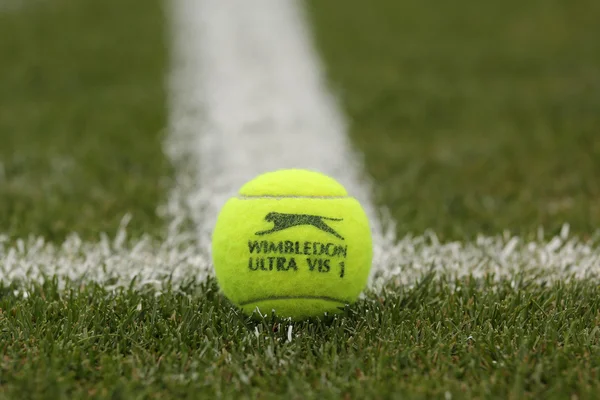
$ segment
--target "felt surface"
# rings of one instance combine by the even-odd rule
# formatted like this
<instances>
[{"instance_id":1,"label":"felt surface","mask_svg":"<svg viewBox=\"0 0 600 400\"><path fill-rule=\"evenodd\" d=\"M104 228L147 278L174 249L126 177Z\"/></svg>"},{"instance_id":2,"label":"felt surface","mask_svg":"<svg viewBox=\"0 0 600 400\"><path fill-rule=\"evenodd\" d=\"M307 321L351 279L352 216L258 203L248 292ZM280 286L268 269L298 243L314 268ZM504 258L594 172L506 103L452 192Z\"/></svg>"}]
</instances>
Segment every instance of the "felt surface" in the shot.
<instances>
[{"instance_id":1,"label":"felt surface","mask_svg":"<svg viewBox=\"0 0 600 400\"><path fill-rule=\"evenodd\" d=\"M328 197L321 190L320 197L309 198L287 197L238 197L230 199L222 209L213 233L213 258L217 279L224 294L246 312L252 312L257 306L262 314L270 314L274 309L278 316L300 318L336 312L346 304L353 303L366 285L372 261L372 242L368 220L359 202L351 197ZM335 184L332 192L337 195L341 192ZM292 187L292 181L285 181L287 189Z\"/></svg>"},{"instance_id":2,"label":"felt surface","mask_svg":"<svg viewBox=\"0 0 600 400\"><path fill-rule=\"evenodd\" d=\"M261 175L244 185L238 193L242 196L326 196L341 197L349 195L345 188L335 180L321 173L307 170L297 169L291 169L271 172Z\"/></svg>"}]
</instances>

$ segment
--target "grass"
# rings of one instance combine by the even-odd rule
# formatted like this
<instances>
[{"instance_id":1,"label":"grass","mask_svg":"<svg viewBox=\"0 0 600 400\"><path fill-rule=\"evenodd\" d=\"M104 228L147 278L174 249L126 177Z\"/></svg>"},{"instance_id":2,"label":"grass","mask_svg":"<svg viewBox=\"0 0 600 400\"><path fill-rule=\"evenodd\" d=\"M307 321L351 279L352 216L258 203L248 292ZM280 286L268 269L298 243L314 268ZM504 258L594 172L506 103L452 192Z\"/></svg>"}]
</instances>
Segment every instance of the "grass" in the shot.
<instances>
[{"instance_id":1,"label":"grass","mask_svg":"<svg viewBox=\"0 0 600 400\"><path fill-rule=\"evenodd\" d=\"M29 288L28 297L13 294L14 287L4 285L0 290L0 396L40 398L217 398L389 398L403 395L412 398L444 397L448 391L454 398L571 398L591 398L600 388L598 377L600 370L600 286L587 282L558 284L552 287L523 286L516 290L508 282L498 285L489 280L436 281L427 277L413 288L394 287L375 293L344 311L345 317L293 323L270 317L257 321L239 315L219 293L215 281L189 285L180 290L110 292L98 285L75 286L60 291L54 281Z\"/></svg>"},{"instance_id":2,"label":"grass","mask_svg":"<svg viewBox=\"0 0 600 400\"><path fill-rule=\"evenodd\" d=\"M174 288L109 291L106 285L72 282L62 289L51 276L44 284L0 281L0 398L345 398L593 398L600 389L600 285L589 280L536 287L517 276L513 281L425 279L415 288L388 286L345 310L343 317L292 323L269 317L256 322L239 314L219 293L214 280ZM356 0L308 1L309 13L330 81L349 117L353 141L375 181L379 203L389 208L401 234L433 229L441 239L462 239L509 229L528 237L540 225L553 234L567 221L575 235L588 236L600 223L600 142L597 138L600 119L600 43L599 2L588 0L478 2L463 0L453 2L374 0L368 6ZM114 232L124 214L133 213L129 234L160 236L164 225L154 210L163 202L171 171L161 151L166 116L165 81L167 65L163 5L158 1L124 0L53 0L0 12L0 200L0 231L18 239L36 233L57 244L72 231L92 240L102 231Z\"/></svg>"},{"instance_id":3,"label":"grass","mask_svg":"<svg viewBox=\"0 0 600 400\"><path fill-rule=\"evenodd\" d=\"M161 151L166 114L164 79L166 59L166 45L163 40L165 27L160 1L110 0L106 2L59 0L50 2L37 2L16 10L0 13L0 103L0 231L17 238L35 234L59 242L68 234L75 231L85 238L97 238L100 231L115 232L122 217L127 213L134 214L130 233L137 235L143 232L157 235L163 226L154 209L162 201L170 170Z\"/></svg>"},{"instance_id":4,"label":"grass","mask_svg":"<svg viewBox=\"0 0 600 400\"><path fill-rule=\"evenodd\" d=\"M367 169L376 180L380 202L390 208L401 234L433 229L443 238L471 239L478 233L493 234L506 229L525 236L541 226L555 234L564 222L569 222L574 230L583 235L596 231L600 221L600 186L596 178L600 173L600 143L597 139L600 117L600 44L588 38L600 36L600 3L593 0L559 1L506 1L482 2L463 0L452 2L375 0L367 7L359 0L308 1L316 36L331 82L351 121L351 131L356 145L365 155Z\"/></svg>"}]
</instances>

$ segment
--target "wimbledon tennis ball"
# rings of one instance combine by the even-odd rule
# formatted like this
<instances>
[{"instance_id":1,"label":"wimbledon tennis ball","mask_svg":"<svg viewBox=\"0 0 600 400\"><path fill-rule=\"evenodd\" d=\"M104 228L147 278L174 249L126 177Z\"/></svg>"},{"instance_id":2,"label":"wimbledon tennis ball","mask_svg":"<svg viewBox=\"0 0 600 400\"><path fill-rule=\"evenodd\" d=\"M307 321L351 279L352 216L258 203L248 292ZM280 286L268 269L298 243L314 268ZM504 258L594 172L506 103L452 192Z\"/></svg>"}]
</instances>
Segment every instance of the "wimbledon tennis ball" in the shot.
<instances>
[{"instance_id":1,"label":"wimbledon tennis ball","mask_svg":"<svg viewBox=\"0 0 600 400\"><path fill-rule=\"evenodd\" d=\"M221 210L213 233L212 250L216 276L222 291L233 303L249 314L258 309L261 314L270 314L273 309L278 316L297 319L337 312L346 305L355 301L367 282L372 260L372 243L368 219L358 201L348 195L344 187L331 178L319 173L303 170L282 170L261 175L242 187L238 196L230 199Z\"/></svg>"}]
</instances>

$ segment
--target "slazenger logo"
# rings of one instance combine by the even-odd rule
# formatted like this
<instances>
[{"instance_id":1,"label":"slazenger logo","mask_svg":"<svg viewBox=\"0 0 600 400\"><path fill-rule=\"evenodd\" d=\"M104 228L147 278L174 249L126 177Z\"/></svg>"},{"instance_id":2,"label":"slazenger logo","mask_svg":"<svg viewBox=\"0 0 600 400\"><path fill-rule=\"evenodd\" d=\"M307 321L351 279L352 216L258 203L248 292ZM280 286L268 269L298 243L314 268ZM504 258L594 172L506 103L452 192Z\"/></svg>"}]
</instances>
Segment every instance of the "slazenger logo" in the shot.
<instances>
[{"instance_id":1,"label":"slazenger logo","mask_svg":"<svg viewBox=\"0 0 600 400\"><path fill-rule=\"evenodd\" d=\"M274 212L270 212L265 217L266 221L275 223L272 229L266 231L256 232L256 235L264 235L283 230L296 226L309 225L328 233L342 240L345 240L342 236L329 226L325 221L341 221L344 219L331 218L313 215L299 214L287 214Z\"/></svg>"}]
</instances>

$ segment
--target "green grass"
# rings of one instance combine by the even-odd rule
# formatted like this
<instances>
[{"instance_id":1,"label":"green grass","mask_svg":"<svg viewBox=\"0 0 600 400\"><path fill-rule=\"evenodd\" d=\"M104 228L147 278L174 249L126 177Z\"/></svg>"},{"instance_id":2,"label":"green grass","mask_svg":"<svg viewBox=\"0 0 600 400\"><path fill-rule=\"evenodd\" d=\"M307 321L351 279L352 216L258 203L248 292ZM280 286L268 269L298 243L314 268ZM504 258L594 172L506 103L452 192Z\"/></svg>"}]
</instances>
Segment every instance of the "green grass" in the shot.
<instances>
[{"instance_id":1,"label":"green grass","mask_svg":"<svg viewBox=\"0 0 600 400\"><path fill-rule=\"evenodd\" d=\"M165 25L160 1L119 0L99 1L85 0L55 0L51 2L36 2L0 15L0 168L0 232L19 238L34 233L59 242L70 232L77 232L85 238L97 238L100 231L114 233L126 212L134 214L130 232L135 235L142 233L158 234L163 225L154 210L164 197L169 168L162 153L162 141L166 115L164 75L166 62Z\"/></svg>"},{"instance_id":2,"label":"green grass","mask_svg":"<svg viewBox=\"0 0 600 400\"><path fill-rule=\"evenodd\" d=\"M468 279L457 282L425 279L415 288L389 286L346 310L341 318L292 324L292 341L288 341L289 322L269 318L256 322L238 314L219 293L214 281L191 283L182 289L108 291L103 285L72 283L60 290L52 279L40 286L0 281L0 398L323 398L444 398L447 393L457 398L594 398L600 389L600 285L589 281L535 287L515 276L516 285ZM401 234L433 228L441 238L470 238L479 233L497 233L508 228L527 237L540 225L553 233L566 221L578 236L595 232L600 221L600 41L600 3L593 0L454 2L375 0L367 3L354 0L309 1L309 13L331 84L348 115L354 144L365 156L367 171L373 176L378 202L389 208ZM51 0L0 13L0 231L18 239L34 233L58 244L71 231L93 240L102 231L114 232L123 214L133 213L129 234L162 234L163 224L154 212L164 199L171 171L161 151L166 115L165 82L168 56L163 2L134 0Z\"/></svg>"},{"instance_id":3,"label":"green grass","mask_svg":"<svg viewBox=\"0 0 600 400\"><path fill-rule=\"evenodd\" d=\"M590 39L600 36L600 3L594 0L518 1L514 0L487 2L461 0L445 3L429 0L374 0L367 5L359 0L311 1L309 13L331 82L351 121L351 131L356 145L365 155L367 169L376 180L380 202L389 206L402 234L433 228L442 238L471 238L478 233L496 233L506 229L525 235L542 226L555 233L565 221L580 235L595 232L600 223L600 142L600 42Z\"/></svg>"},{"instance_id":4,"label":"green grass","mask_svg":"<svg viewBox=\"0 0 600 400\"><path fill-rule=\"evenodd\" d=\"M29 298L14 295L11 287L0 288L0 397L61 398L249 398L397 398L402 395L412 398L443 397L447 391L455 398L573 398L592 398L600 388L600 287L590 283L559 284L553 287L525 286L515 290L507 283L497 285L487 281L436 282L428 278L412 289L390 287L345 310L344 318L293 323L270 318L255 322L234 312L212 280L200 285L191 284L181 291L164 290L159 297L153 290L109 292L99 285L69 287L61 292L53 282L30 288ZM292 341L288 341L288 327L292 325Z\"/></svg>"}]
</instances>

